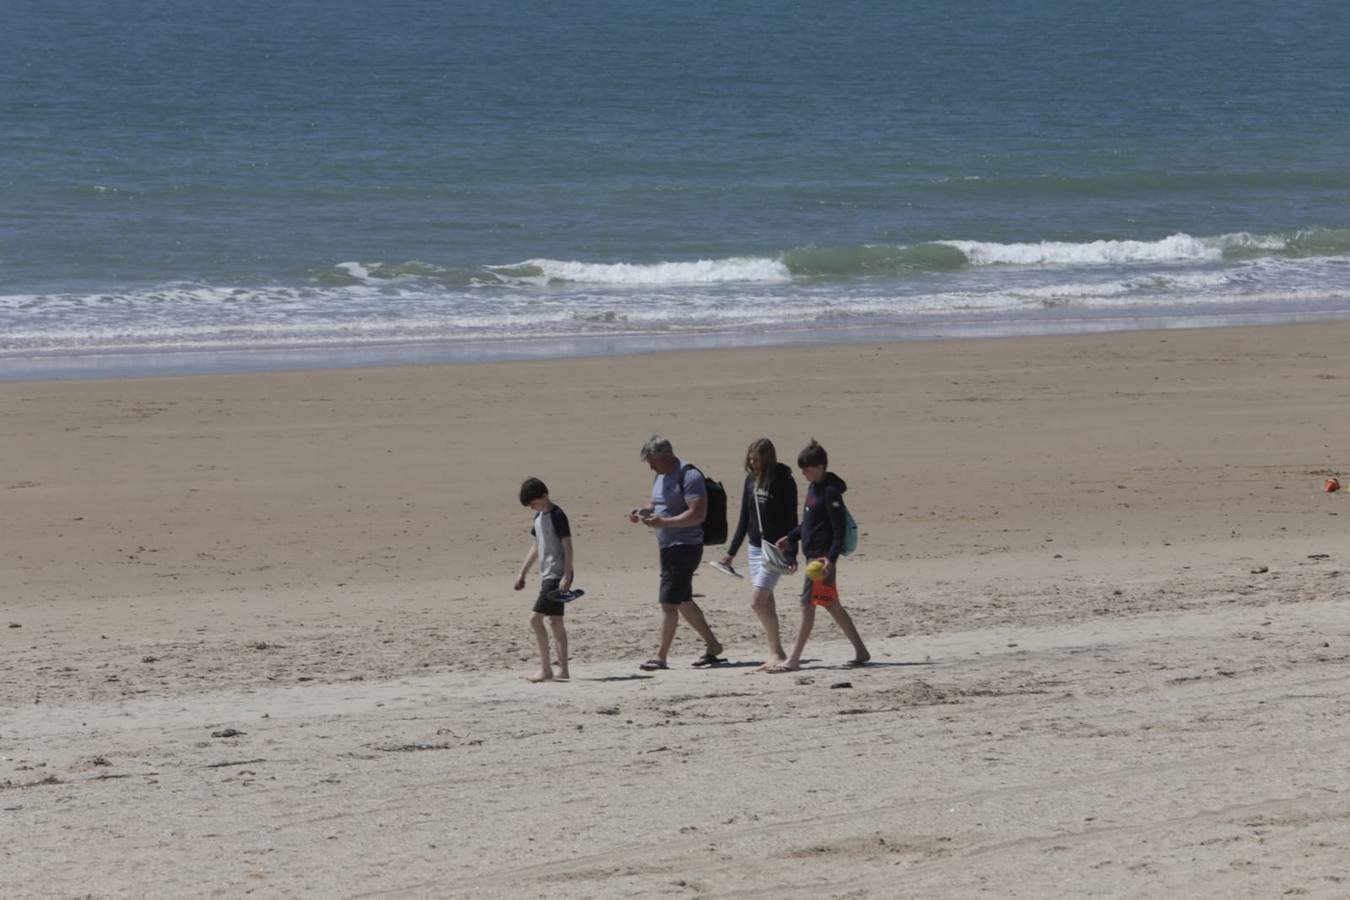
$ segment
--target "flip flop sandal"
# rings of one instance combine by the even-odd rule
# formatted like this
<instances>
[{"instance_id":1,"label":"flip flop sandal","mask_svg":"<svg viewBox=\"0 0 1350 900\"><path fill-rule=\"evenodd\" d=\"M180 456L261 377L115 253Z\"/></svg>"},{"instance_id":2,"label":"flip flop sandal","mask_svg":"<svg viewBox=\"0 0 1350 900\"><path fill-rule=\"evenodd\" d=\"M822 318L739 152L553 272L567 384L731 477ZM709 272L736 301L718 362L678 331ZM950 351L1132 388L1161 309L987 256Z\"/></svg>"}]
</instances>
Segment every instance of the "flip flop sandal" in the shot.
<instances>
[{"instance_id":1,"label":"flip flop sandal","mask_svg":"<svg viewBox=\"0 0 1350 900\"><path fill-rule=\"evenodd\" d=\"M668 669L667 663L657 659L651 659L639 665L640 670L645 671L655 671Z\"/></svg>"},{"instance_id":2,"label":"flip flop sandal","mask_svg":"<svg viewBox=\"0 0 1350 900\"><path fill-rule=\"evenodd\" d=\"M707 561L706 564L718 571L722 573L740 579L744 579L743 575L735 570L733 566L723 563L719 560L714 561Z\"/></svg>"},{"instance_id":3,"label":"flip flop sandal","mask_svg":"<svg viewBox=\"0 0 1350 900\"><path fill-rule=\"evenodd\" d=\"M728 661L725 658L719 657L711 653L706 653L693 662L691 666L698 667L712 667L724 664Z\"/></svg>"}]
</instances>

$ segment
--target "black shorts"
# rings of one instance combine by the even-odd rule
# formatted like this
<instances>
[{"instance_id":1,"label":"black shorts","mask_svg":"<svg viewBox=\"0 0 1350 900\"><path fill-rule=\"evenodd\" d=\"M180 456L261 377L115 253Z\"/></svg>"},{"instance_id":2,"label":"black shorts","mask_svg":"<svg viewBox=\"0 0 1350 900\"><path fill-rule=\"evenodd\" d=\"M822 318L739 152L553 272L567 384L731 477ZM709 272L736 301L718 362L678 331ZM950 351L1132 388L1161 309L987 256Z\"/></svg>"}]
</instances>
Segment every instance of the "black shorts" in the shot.
<instances>
[{"instance_id":1,"label":"black shorts","mask_svg":"<svg viewBox=\"0 0 1350 900\"><path fill-rule=\"evenodd\" d=\"M678 605L693 600L693 576L701 560L703 549L701 545L676 544L659 548L661 569L659 601L664 604Z\"/></svg>"},{"instance_id":2,"label":"black shorts","mask_svg":"<svg viewBox=\"0 0 1350 900\"><path fill-rule=\"evenodd\" d=\"M562 579L551 578L542 580L539 594L532 612L548 616L564 616L566 605L558 599L559 587Z\"/></svg>"}]
</instances>

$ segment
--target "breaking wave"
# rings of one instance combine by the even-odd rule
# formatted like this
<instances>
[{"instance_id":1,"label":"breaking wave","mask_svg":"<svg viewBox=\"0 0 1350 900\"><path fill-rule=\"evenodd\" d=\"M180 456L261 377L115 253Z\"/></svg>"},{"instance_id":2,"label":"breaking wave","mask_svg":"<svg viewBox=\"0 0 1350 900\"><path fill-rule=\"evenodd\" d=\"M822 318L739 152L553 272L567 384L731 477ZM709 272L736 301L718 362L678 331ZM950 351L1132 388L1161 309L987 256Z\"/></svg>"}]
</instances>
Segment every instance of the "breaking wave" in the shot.
<instances>
[{"instance_id":1,"label":"breaking wave","mask_svg":"<svg viewBox=\"0 0 1350 900\"><path fill-rule=\"evenodd\" d=\"M1243 232L1201 237L1180 233L1155 240L1122 240L1014 242L943 240L910 245L809 246L790 249L776 256L739 256L691 261L631 262L602 263L535 258L514 264L488 266L483 269L498 283L522 285L579 285L648 287L745 283L777 284L795 278L843 278L951 272L967 268L989 266L1089 267L1158 263L1197 263L1270 257L1336 256L1350 254L1350 229L1312 229L1282 234L1262 235ZM411 267L426 264L407 264L396 269L378 265L360 272L387 277L408 274Z\"/></svg>"},{"instance_id":2,"label":"breaking wave","mask_svg":"<svg viewBox=\"0 0 1350 900\"><path fill-rule=\"evenodd\" d=\"M629 286L701 285L746 282L770 283L788 281L792 273L782 261L767 258L736 257L724 259L643 264L627 263L590 263L544 259L534 259L513 265L487 267L490 271L505 283L546 285L556 283Z\"/></svg>"}]
</instances>

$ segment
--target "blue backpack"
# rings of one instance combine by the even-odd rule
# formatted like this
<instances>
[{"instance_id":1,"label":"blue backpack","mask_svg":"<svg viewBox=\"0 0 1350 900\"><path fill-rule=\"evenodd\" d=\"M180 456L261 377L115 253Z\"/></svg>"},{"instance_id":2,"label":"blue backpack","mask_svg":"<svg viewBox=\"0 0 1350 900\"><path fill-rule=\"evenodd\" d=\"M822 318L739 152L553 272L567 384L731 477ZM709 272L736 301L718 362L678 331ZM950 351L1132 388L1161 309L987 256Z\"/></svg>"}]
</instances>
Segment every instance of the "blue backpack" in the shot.
<instances>
[{"instance_id":1,"label":"blue backpack","mask_svg":"<svg viewBox=\"0 0 1350 900\"><path fill-rule=\"evenodd\" d=\"M846 506L844 507L845 523L845 530L842 547L842 555L850 555L857 549L859 538L859 530L858 525Z\"/></svg>"}]
</instances>

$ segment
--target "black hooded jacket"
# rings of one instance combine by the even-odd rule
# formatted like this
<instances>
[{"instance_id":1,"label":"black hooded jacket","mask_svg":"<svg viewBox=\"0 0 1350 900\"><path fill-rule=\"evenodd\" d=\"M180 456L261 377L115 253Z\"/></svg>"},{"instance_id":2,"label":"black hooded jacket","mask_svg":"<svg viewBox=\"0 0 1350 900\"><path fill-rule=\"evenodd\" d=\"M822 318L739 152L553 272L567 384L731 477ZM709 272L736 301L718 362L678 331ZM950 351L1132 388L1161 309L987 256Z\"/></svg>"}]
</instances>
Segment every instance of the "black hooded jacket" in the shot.
<instances>
[{"instance_id":1,"label":"black hooded jacket","mask_svg":"<svg viewBox=\"0 0 1350 900\"><path fill-rule=\"evenodd\" d=\"M791 470L786 464L778 463L774 468L766 497L757 498L754 475L747 475L744 486L738 525L728 548L728 555L735 556L744 540L748 535L750 545L759 547L766 538L771 544L792 532L797 524L797 487ZM761 536L759 522L753 504L760 500L759 513L762 517L765 534ZM789 556L796 557L795 545L789 549Z\"/></svg>"},{"instance_id":2,"label":"black hooded jacket","mask_svg":"<svg viewBox=\"0 0 1350 900\"><path fill-rule=\"evenodd\" d=\"M820 483L810 483L808 487L800 526L789 535L792 539L800 541L803 556L808 560L823 557L835 563L842 551L846 527L845 510L842 495L848 489L844 480L832 472L827 471Z\"/></svg>"}]
</instances>

